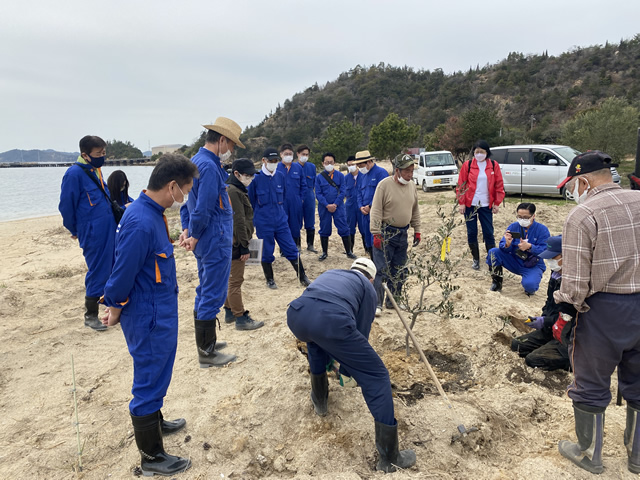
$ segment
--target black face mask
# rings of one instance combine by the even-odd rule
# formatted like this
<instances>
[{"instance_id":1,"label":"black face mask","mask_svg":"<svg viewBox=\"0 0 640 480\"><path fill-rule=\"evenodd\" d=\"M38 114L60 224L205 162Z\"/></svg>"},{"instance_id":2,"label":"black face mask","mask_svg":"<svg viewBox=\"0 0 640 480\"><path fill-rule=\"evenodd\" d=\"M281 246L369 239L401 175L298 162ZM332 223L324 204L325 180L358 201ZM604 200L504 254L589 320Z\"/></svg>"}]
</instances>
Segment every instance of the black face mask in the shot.
<instances>
[{"instance_id":1,"label":"black face mask","mask_svg":"<svg viewBox=\"0 0 640 480\"><path fill-rule=\"evenodd\" d=\"M105 162L106 158L106 156L97 157L93 157L90 155L88 155L90 159L90 163L93 167L98 168L102 167Z\"/></svg>"}]
</instances>

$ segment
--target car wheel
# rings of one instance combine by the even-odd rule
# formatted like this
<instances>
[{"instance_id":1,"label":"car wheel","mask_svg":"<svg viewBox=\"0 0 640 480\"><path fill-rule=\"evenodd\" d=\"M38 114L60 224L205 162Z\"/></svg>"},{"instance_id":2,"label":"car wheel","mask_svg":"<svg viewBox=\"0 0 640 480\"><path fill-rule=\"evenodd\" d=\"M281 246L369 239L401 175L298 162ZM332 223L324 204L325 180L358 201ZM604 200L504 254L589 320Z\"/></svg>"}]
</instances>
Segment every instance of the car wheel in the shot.
<instances>
[{"instance_id":1,"label":"car wheel","mask_svg":"<svg viewBox=\"0 0 640 480\"><path fill-rule=\"evenodd\" d=\"M573 199L571 192L569 192L564 186L561 191L561 194L565 200L570 201L574 200Z\"/></svg>"},{"instance_id":2,"label":"car wheel","mask_svg":"<svg viewBox=\"0 0 640 480\"><path fill-rule=\"evenodd\" d=\"M428 189L426 180L423 180L422 184L422 188L423 192L428 192Z\"/></svg>"}]
</instances>

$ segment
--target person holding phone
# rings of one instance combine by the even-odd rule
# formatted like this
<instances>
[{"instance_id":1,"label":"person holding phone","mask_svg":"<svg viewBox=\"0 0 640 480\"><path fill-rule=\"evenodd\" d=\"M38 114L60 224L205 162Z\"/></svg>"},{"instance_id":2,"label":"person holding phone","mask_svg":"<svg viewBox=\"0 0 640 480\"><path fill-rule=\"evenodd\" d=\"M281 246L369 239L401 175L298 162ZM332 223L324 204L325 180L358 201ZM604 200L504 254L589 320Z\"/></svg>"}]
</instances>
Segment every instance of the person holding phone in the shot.
<instances>
[{"instance_id":1,"label":"person holding phone","mask_svg":"<svg viewBox=\"0 0 640 480\"><path fill-rule=\"evenodd\" d=\"M521 283L527 296L533 295L539 288L543 273L546 269L543 259L537 256L547 249L547 240L550 236L548 228L542 224L535 221L536 206L532 203L520 203L517 208L517 221L509 225L497 248L493 248L489 250L486 262L490 269L492 276L491 291L501 291L503 281L503 267L513 273L522 277Z\"/></svg>"}]
</instances>

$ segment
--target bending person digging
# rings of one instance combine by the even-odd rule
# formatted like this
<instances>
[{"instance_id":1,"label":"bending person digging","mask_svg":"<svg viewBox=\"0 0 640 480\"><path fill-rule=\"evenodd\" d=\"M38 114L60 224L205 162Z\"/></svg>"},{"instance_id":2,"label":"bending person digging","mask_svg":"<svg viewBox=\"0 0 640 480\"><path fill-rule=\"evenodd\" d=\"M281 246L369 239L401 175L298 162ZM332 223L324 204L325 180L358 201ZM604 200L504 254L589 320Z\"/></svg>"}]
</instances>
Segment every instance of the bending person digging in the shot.
<instances>
[{"instance_id":1,"label":"bending person digging","mask_svg":"<svg viewBox=\"0 0 640 480\"><path fill-rule=\"evenodd\" d=\"M375 421L375 442L379 457L376 469L387 473L396 471L396 467L409 468L415 464L416 456L413 450L398 451L398 426L395 418L390 379L388 371L380 358L368 342L368 338L375 313L377 298L373 283L377 270L371 259L357 258L349 270L329 270L320 275L304 292L299 298L291 302L287 311L287 320L289 328L300 341L307 342L308 356L311 375L311 398L316 414L323 416L328 413L328 383L326 367L334 359L339 362L343 371L348 371L362 389L362 394Z\"/></svg>"}]
</instances>

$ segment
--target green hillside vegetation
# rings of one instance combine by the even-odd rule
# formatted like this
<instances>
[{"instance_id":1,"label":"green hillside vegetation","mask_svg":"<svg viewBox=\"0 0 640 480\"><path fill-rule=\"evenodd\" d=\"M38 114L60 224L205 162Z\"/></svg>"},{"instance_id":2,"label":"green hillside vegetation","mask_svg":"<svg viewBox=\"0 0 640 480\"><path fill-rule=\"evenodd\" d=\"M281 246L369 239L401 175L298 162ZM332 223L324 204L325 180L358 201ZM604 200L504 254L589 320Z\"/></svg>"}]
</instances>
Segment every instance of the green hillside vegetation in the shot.
<instances>
[{"instance_id":1,"label":"green hillside vegetation","mask_svg":"<svg viewBox=\"0 0 640 480\"><path fill-rule=\"evenodd\" d=\"M555 57L547 54L530 55L514 52L497 64L446 74L440 69L429 71L381 64L367 67L359 65L323 86L315 84L279 105L259 125L247 127L242 137L247 149L238 153L257 160L266 146L278 146L285 142L311 144L316 162L322 150L329 149L340 151L338 161L344 161L346 154L369 145L371 132L391 114L395 114L416 135L409 135L403 147L447 148L459 155L468 153L475 139L484 138L494 145L517 143L556 143L566 140L578 148L599 148L594 144L577 140L577 120L600 112L600 105L614 96L615 107L625 111L625 124L633 131L625 136L627 144L612 154L627 155L635 150L635 139L640 101L640 34L619 43L577 48ZM379 156L390 156L384 137L371 152ZM182 150L188 155L194 154L203 141L202 137L197 143ZM564 128L571 120L574 128L566 133ZM385 139L393 143L397 151L397 139ZM354 148L354 139L361 139ZM598 137L608 138L608 133Z\"/></svg>"}]
</instances>

